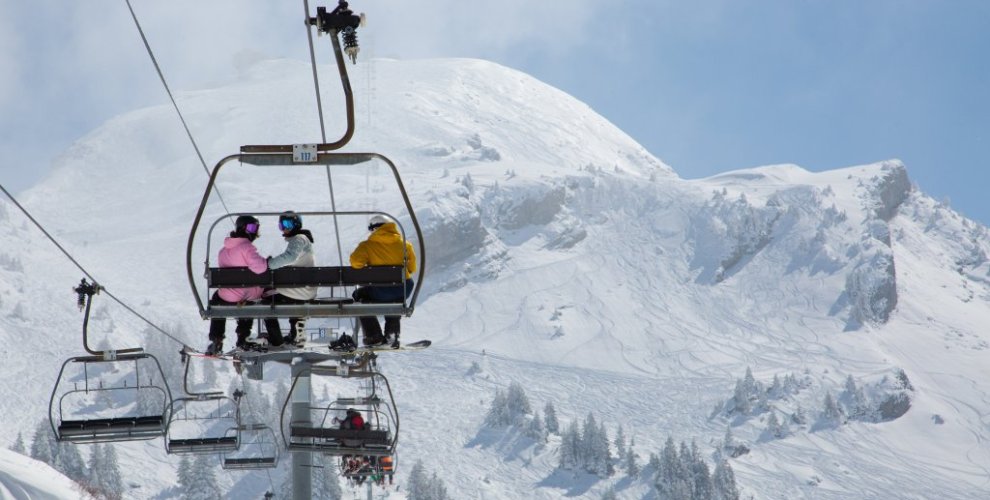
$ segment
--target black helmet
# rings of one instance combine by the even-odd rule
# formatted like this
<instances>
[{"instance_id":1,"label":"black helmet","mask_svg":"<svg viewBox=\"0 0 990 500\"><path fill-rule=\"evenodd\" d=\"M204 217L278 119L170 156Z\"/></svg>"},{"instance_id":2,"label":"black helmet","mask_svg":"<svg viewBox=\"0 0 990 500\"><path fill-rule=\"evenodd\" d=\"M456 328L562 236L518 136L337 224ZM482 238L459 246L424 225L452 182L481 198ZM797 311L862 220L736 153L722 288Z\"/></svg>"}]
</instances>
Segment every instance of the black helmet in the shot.
<instances>
[{"instance_id":1,"label":"black helmet","mask_svg":"<svg viewBox=\"0 0 990 500\"><path fill-rule=\"evenodd\" d=\"M235 233L240 236L244 237L248 237L252 239L257 236L260 226L259 220L253 216L247 215L241 215L236 219L235 226Z\"/></svg>"},{"instance_id":2,"label":"black helmet","mask_svg":"<svg viewBox=\"0 0 990 500\"><path fill-rule=\"evenodd\" d=\"M302 221L301 216L291 211L285 211L279 218L279 226L280 230L296 231L302 228Z\"/></svg>"}]
</instances>

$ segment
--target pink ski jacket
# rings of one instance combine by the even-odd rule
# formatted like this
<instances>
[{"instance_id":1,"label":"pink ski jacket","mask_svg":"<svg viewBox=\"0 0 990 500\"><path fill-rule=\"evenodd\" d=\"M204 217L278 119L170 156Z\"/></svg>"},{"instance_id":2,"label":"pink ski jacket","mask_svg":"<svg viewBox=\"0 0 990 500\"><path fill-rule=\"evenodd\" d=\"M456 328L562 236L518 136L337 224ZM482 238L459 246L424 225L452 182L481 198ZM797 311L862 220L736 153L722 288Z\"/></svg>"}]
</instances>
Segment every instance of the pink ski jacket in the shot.
<instances>
[{"instance_id":1,"label":"pink ski jacket","mask_svg":"<svg viewBox=\"0 0 990 500\"><path fill-rule=\"evenodd\" d=\"M218 264L220 268L233 267L246 267L255 273L260 274L266 271L268 267L266 259L260 256L255 246L247 238L239 237L227 237L218 257ZM226 302L235 303L262 298L263 287L252 287L250 288L222 288L218 290L218 296Z\"/></svg>"}]
</instances>

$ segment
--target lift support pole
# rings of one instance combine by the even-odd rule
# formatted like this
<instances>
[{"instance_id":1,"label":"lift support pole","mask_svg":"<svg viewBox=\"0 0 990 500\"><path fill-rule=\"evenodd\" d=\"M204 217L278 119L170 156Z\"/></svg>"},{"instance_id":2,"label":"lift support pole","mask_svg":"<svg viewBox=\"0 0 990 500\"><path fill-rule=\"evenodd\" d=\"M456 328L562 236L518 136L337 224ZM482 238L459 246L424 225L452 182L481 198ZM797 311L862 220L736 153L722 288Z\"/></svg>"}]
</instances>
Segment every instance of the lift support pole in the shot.
<instances>
[{"instance_id":1,"label":"lift support pole","mask_svg":"<svg viewBox=\"0 0 990 500\"><path fill-rule=\"evenodd\" d=\"M291 373L295 383L295 387L292 393L290 425L299 424L307 427L311 426L310 408L311 404L311 364L299 356L293 360L291 367ZM312 453L308 451L293 451L292 456L292 467L293 500L310 500L312 496Z\"/></svg>"}]
</instances>

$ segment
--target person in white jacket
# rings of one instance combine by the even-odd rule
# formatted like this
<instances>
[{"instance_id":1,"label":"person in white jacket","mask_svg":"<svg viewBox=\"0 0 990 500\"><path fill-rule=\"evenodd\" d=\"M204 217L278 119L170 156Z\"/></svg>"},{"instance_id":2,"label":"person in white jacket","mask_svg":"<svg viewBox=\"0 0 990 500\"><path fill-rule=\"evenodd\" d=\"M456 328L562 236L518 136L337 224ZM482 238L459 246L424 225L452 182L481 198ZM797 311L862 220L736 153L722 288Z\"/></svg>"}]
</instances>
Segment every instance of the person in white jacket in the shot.
<instances>
[{"instance_id":1,"label":"person in white jacket","mask_svg":"<svg viewBox=\"0 0 990 500\"><path fill-rule=\"evenodd\" d=\"M315 267L315 257L313 247L314 240L310 230L303 229L301 216L291 211L286 211L279 218L279 227L288 246L281 254L268 258L268 268L273 269L290 266L301 267ZM317 286L294 287L280 288L266 292L266 302L270 304L298 304L314 299L317 293ZM290 329L287 337L283 338L280 326L277 318L266 318L264 322L269 344L276 347L286 342L295 343L303 324L301 318L290 318L289 323Z\"/></svg>"}]
</instances>

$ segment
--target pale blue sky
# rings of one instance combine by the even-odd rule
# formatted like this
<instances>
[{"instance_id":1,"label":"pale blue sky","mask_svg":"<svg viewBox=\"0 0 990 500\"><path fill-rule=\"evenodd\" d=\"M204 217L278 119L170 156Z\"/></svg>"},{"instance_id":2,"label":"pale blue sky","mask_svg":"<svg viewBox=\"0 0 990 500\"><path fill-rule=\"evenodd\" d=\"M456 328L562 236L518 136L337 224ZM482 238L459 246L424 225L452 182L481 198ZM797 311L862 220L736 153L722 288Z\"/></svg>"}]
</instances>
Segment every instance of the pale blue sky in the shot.
<instances>
[{"instance_id":1,"label":"pale blue sky","mask_svg":"<svg viewBox=\"0 0 990 500\"><path fill-rule=\"evenodd\" d=\"M368 12L369 26L362 31L366 54L405 58L458 56L490 59L528 73L583 100L688 179L765 164L796 163L814 172L899 157L921 189L984 224L990 223L990 207L983 193L990 179L990 0L637 0L598 3L584 0L472 2L456 0L351 0L354 10ZM5 152L0 181L10 189L25 189L46 173L51 160L74 140L117 113L166 100L122 1L0 0L0 148ZM132 0L174 90L194 89L230 80L235 54L246 49L277 57L307 58L301 1L235 0L157 2Z\"/></svg>"}]
</instances>

